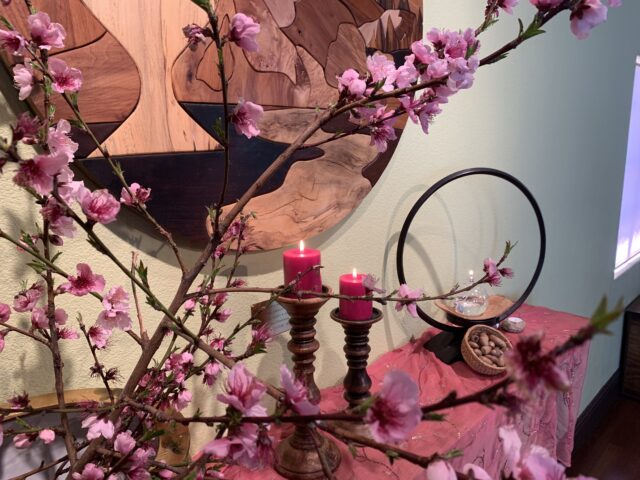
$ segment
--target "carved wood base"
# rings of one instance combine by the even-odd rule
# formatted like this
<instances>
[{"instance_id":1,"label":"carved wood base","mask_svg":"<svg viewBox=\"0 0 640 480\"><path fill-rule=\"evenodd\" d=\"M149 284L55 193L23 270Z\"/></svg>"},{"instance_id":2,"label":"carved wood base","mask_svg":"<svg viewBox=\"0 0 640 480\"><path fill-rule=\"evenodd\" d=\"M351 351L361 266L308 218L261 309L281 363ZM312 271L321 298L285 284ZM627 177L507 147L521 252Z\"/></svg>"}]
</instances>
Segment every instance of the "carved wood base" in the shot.
<instances>
[{"instance_id":1,"label":"carved wood base","mask_svg":"<svg viewBox=\"0 0 640 480\"><path fill-rule=\"evenodd\" d=\"M277 461L275 467L276 471L285 478L296 480L312 480L326 477L323 468L318 451L319 449L328 466L332 472L336 471L341 461L341 455L335 443L330 439L317 433L317 439L320 445L317 450L310 429L298 426L292 436L281 441L276 450Z\"/></svg>"}]
</instances>

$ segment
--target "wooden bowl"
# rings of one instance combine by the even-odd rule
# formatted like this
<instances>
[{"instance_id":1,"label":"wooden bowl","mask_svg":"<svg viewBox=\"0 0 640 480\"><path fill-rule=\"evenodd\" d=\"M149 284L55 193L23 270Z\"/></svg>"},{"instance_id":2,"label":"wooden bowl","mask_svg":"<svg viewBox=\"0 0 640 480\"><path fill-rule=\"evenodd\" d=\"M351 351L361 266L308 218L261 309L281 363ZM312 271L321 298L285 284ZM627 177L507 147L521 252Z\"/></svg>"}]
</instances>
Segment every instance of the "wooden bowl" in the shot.
<instances>
[{"instance_id":1,"label":"wooden bowl","mask_svg":"<svg viewBox=\"0 0 640 480\"><path fill-rule=\"evenodd\" d=\"M458 312L451 306L442 300L437 300L434 302L436 306L448 314L458 319L474 321L482 321L498 317L503 313L513 306L513 302L507 298L499 295L492 295L488 299L489 303L486 310L483 314L475 316L470 316L464 315Z\"/></svg>"},{"instance_id":2,"label":"wooden bowl","mask_svg":"<svg viewBox=\"0 0 640 480\"><path fill-rule=\"evenodd\" d=\"M508 351L513 348L510 341L503 333L496 329L485 325L477 325L468 329L463 339L461 347L461 352L464 359L471 369L481 374L493 376L501 374L505 372L507 368L494 365L490 365L484 362L473 350L469 343L471 337L483 333L496 336L506 343Z\"/></svg>"}]
</instances>

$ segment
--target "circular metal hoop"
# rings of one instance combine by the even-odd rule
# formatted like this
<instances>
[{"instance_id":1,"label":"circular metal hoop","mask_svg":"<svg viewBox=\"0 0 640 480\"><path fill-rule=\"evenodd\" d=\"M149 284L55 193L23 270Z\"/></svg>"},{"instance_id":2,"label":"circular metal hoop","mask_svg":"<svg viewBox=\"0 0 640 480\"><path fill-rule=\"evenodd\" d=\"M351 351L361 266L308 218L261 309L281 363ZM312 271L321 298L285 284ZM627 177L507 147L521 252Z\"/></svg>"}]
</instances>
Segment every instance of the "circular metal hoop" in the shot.
<instances>
[{"instance_id":1,"label":"circular metal hoop","mask_svg":"<svg viewBox=\"0 0 640 480\"><path fill-rule=\"evenodd\" d=\"M438 181L425 192L414 205L406 218L400 233L396 257L396 264L398 276L400 283L406 283L403 260L406 239L412 222L418 212L428 199L444 186L458 179L476 175L485 175L500 178L512 184L526 197L534 211L538 225L540 237L540 251L536 268L532 278L521 297L507 310L497 317L481 320L464 320L465 326L456 326L443 323L433 318L418 306L417 311L419 317L432 326L444 331L455 332L460 332L474 325L481 324L494 325L509 316L521 306L529 295L537 282L544 263L546 248L546 232L544 222L540 208L533 195L522 182L513 176L500 170L490 168L478 167L461 170L451 174Z\"/></svg>"}]
</instances>

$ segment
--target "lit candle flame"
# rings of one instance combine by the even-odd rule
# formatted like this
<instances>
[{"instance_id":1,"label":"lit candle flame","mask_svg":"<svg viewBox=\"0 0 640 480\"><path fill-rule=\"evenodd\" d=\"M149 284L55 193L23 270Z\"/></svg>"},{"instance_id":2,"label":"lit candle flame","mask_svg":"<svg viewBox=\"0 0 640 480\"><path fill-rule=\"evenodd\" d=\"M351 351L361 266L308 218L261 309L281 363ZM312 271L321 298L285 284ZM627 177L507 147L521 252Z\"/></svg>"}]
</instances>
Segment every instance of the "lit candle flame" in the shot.
<instances>
[{"instance_id":1,"label":"lit candle flame","mask_svg":"<svg viewBox=\"0 0 640 480\"><path fill-rule=\"evenodd\" d=\"M355 268L353 268L352 274L353 278L357 278L357 269Z\"/></svg>"},{"instance_id":2,"label":"lit candle flame","mask_svg":"<svg viewBox=\"0 0 640 480\"><path fill-rule=\"evenodd\" d=\"M304 240L300 240L299 245L299 249L302 253L304 251L305 247Z\"/></svg>"}]
</instances>

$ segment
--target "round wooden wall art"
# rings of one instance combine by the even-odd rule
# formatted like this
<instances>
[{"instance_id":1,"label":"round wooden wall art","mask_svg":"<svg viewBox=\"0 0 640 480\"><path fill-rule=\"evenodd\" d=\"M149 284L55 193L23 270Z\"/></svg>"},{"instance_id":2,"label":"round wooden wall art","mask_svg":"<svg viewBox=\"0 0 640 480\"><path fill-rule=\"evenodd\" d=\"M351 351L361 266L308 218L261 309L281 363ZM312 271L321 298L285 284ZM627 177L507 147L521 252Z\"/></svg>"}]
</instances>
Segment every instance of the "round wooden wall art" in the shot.
<instances>
[{"instance_id":1,"label":"round wooden wall art","mask_svg":"<svg viewBox=\"0 0 640 480\"><path fill-rule=\"evenodd\" d=\"M205 241L205 206L215 203L221 187L223 167L222 155L212 127L222 114L220 85L215 66L216 49L210 43L188 50L181 28L189 23L206 24L206 14L188 0L34 0L35 6L65 26L69 35L64 49L51 52L84 72L85 82L78 102L94 133L120 161L128 179L152 188L153 198L148 207L163 225L191 244ZM225 58L230 78L230 102L241 97L265 106L260 137L249 140L234 134L231 140L234 146L227 199L232 204L313 118L318 108L324 108L337 99L337 76L350 67L366 71L366 56L378 50L393 56L400 65L412 42L422 37L422 0L220 0L217 7L224 31L236 10L252 16L260 22L259 52L249 54L232 45ZM301 149L292 161L263 188L246 209L257 213L248 239L252 249L273 249L317 234L336 224L357 206L380 177L398 143L392 143L384 155L372 148L368 134L359 134L316 147ZM91 180L119 194L120 189L104 161L89 140L76 132L81 162ZM13 1L3 13L25 32L27 12L23 2ZM332 123L310 141L319 140L345 127L346 117ZM59 116L72 119L70 110L61 101L57 102ZM32 107L41 112L41 100L35 95ZM401 119L397 125L399 138L405 119Z\"/></svg>"}]
</instances>

